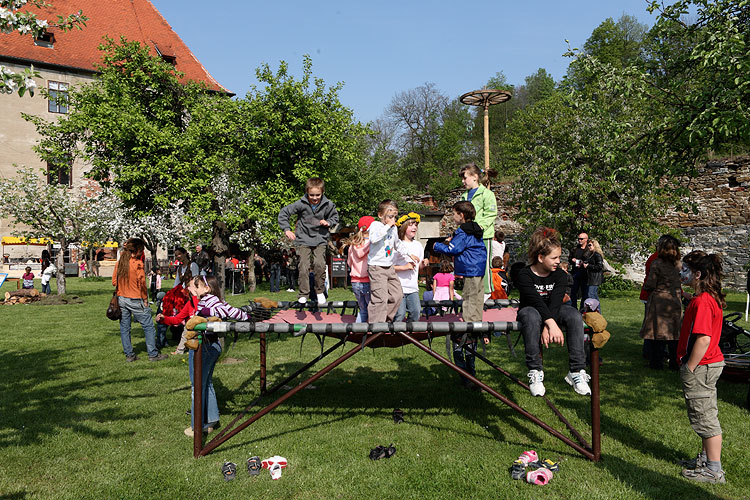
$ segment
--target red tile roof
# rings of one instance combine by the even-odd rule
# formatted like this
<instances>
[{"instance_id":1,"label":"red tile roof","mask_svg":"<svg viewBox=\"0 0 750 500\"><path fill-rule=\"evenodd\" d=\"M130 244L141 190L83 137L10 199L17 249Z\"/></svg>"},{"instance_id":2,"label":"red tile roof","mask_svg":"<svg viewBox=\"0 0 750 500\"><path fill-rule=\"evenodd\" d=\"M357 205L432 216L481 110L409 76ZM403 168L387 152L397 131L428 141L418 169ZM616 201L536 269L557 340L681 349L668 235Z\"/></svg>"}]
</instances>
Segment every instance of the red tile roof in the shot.
<instances>
[{"instance_id":1,"label":"red tile roof","mask_svg":"<svg viewBox=\"0 0 750 500\"><path fill-rule=\"evenodd\" d=\"M225 92L229 92L212 77L149 0L51 0L52 6L49 10L23 9L37 12L40 19L46 19L52 24L60 13L65 17L80 10L89 18L83 30L62 31L52 29L55 39L53 48L36 46L30 35L10 34L0 34L0 57L9 57L29 61L33 64L50 64L78 68L88 71L95 71L95 65L101 61L101 52L97 49L106 34L117 41L121 35L130 41L138 41L148 46L153 54L157 55L156 46L162 55L175 57L176 69L185 74L184 79L205 82L210 89Z\"/></svg>"}]
</instances>

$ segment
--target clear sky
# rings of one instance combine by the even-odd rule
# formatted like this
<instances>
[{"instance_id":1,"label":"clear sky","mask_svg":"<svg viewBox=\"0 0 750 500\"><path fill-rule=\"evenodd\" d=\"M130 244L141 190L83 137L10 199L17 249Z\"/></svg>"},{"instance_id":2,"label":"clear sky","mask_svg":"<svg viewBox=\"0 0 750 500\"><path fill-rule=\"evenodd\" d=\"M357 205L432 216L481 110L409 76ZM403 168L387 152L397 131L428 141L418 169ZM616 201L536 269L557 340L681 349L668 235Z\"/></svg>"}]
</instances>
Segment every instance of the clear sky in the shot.
<instances>
[{"instance_id":1,"label":"clear sky","mask_svg":"<svg viewBox=\"0 0 750 500\"><path fill-rule=\"evenodd\" d=\"M286 61L295 77L300 75L303 54L312 56L313 74L331 85L340 81L345 82L340 97L343 104L353 109L356 118L364 122L380 117L396 93L430 82L451 98L481 87L496 73L502 70L511 84L522 84L525 78L542 66L558 81L565 73L569 60L561 55L567 50L566 38L575 47L581 47L594 28L609 16L616 20L625 12L651 27L654 17L646 11L646 0L495 1L381 0L366 2L355 0L312 0L257 1L231 0L212 2L192 0L151 0L156 7L213 76L233 93L244 96L256 81L255 69L266 62L276 69L280 60Z\"/></svg>"}]
</instances>

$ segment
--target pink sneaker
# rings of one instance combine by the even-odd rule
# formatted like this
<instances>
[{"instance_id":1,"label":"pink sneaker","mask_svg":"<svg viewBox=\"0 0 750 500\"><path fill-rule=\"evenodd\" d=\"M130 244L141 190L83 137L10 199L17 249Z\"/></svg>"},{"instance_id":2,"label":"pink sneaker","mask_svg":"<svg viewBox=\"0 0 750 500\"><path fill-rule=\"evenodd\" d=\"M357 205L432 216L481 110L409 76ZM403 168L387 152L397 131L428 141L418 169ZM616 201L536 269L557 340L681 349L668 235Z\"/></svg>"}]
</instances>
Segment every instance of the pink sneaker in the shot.
<instances>
[{"instance_id":1,"label":"pink sneaker","mask_svg":"<svg viewBox=\"0 0 750 500\"><path fill-rule=\"evenodd\" d=\"M528 483L539 485L547 485L554 475L549 469L544 468L540 468L527 473L526 479Z\"/></svg>"}]
</instances>

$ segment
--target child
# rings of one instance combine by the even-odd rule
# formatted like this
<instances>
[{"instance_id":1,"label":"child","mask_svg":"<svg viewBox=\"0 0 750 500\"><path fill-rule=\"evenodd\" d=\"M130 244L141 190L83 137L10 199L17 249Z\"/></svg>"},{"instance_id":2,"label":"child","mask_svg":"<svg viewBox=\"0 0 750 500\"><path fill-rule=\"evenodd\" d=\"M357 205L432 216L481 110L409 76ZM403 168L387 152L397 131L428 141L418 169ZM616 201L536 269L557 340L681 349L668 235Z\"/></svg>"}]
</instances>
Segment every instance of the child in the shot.
<instances>
[{"instance_id":1,"label":"child","mask_svg":"<svg viewBox=\"0 0 750 500\"><path fill-rule=\"evenodd\" d=\"M370 279L368 273L368 266L367 262L370 248L369 231L370 226L375 219L370 216L364 216L359 219L357 232L350 238L344 242L348 249L348 254L347 261L350 271L352 291L358 303L359 308L359 312L355 322L360 323L368 323L368 308L370 301Z\"/></svg>"},{"instance_id":2,"label":"child","mask_svg":"<svg viewBox=\"0 0 750 500\"><path fill-rule=\"evenodd\" d=\"M319 305L325 305L324 284L326 268L325 252L329 238L330 228L338 224L339 218L337 210L333 202L324 196L324 181L316 177L308 179L305 185L305 195L297 201L281 209L277 221L287 237L297 245L299 256L299 288L298 301L303 304L307 301L307 296L310 292L308 276L312 258L315 281L314 288ZM295 232L291 232L290 219L292 215L297 215L297 220Z\"/></svg>"},{"instance_id":3,"label":"child","mask_svg":"<svg viewBox=\"0 0 750 500\"><path fill-rule=\"evenodd\" d=\"M368 255L368 273L370 280L371 299L368 308L368 318L370 323L393 321L398 311L403 296L400 281L393 266L394 252L399 252L407 259L418 262L417 257L406 255L398 238L395 224L398 211L396 203L392 200L383 200L378 207L378 216L380 220L371 222L369 233L370 243L370 251Z\"/></svg>"},{"instance_id":4,"label":"child","mask_svg":"<svg viewBox=\"0 0 750 500\"><path fill-rule=\"evenodd\" d=\"M504 275L503 262L503 257L495 255L492 260L492 269L493 291L490 297L492 299L508 299L504 284L504 280L501 274L502 272Z\"/></svg>"},{"instance_id":5,"label":"child","mask_svg":"<svg viewBox=\"0 0 750 500\"><path fill-rule=\"evenodd\" d=\"M433 250L438 253L454 256L456 274L464 277L463 318L464 322L481 322L483 317L484 293L483 282L486 266L487 251L482 239L483 231L480 225L473 221L476 213L474 206L469 201L459 201L453 205L453 221L460 226L448 240L449 244L435 243ZM474 356L467 353L464 358L463 344L454 342L454 356L455 364L475 376ZM472 386L469 380L462 377L462 381L467 388ZM474 338L467 344L473 348Z\"/></svg>"},{"instance_id":6,"label":"child","mask_svg":"<svg viewBox=\"0 0 750 500\"><path fill-rule=\"evenodd\" d=\"M397 233L405 252L416 257L418 261L417 263L405 258L401 254L397 254L394 258L395 269L401 283L403 297L394 321L403 321L408 311L408 321L418 321L421 313L418 278L419 270L426 265L427 261L424 257L424 249L419 241L415 239L420 219L419 214L412 212L397 219L396 224L398 228Z\"/></svg>"},{"instance_id":7,"label":"child","mask_svg":"<svg viewBox=\"0 0 750 500\"><path fill-rule=\"evenodd\" d=\"M86 263L85 259L80 259L79 262L80 275L83 279L87 277L87 270Z\"/></svg>"},{"instance_id":8,"label":"child","mask_svg":"<svg viewBox=\"0 0 750 500\"><path fill-rule=\"evenodd\" d=\"M567 279L567 285L565 290L565 294L563 298L563 305L572 305L571 296L570 296L572 289L573 283L573 279L572 275L568 272L569 270L569 263L567 262L561 261L559 267L565 272Z\"/></svg>"},{"instance_id":9,"label":"child","mask_svg":"<svg viewBox=\"0 0 750 500\"><path fill-rule=\"evenodd\" d=\"M34 289L34 275L31 271L31 267L26 266L25 270L25 274L22 275L22 289Z\"/></svg>"},{"instance_id":10,"label":"child","mask_svg":"<svg viewBox=\"0 0 750 500\"><path fill-rule=\"evenodd\" d=\"M151 297L151 301L153 304L156 300L157 293L161 290L161 282L162 280L160 268L158 266L154 266L149 274L149 282L150 286L149 289Z\"/></svg>"},{"instance_id":11,"label":"child","mask_svg":"<svg viewBox=\"0 0 750 500\"><path fill-rule=\"evenodd\" d=\"M722 432L718 418L716 383L723 371L724 359L719 344L723 322L722 308L726 307L725 296L721 291L722 266L720 257L716 254L708 255L700 251L694 251L684 257L683 280L696 291L685 312L677 348L677 357L681 365L680 376L691 427L702 438L702 451L694 461L682 462L688 467L681 472L684 477L699 482L726 483L725 474L721 466Z\"/></svg>"},{"instance_id":12,"label":"child","mask_svg":"<svg viewBox=\"0 0 750 500\"><path fill-rule=\"evenodd\" d=\"M453 282L454 284L455 278L453 272L454 268L450 261L446 258L442 258L440 262L439 273L437 273L433 276L434 282L434 300L438 301L447 300L454 300L457 294L454 291Z\"/></svg>"},{"instance_id":13,"label":"child","mask_svg":"<svg viewBox=\"0 0 750 500\"><path fill-rule=\"evenodd\" d=\"M475 209L475 216L472 220L476 222L483 230L482 237L485 248L484 300L487 300L492 292L492 278L490 268L492 256L492 242L495 235L495 221L497 217L497 201L494 193L483 184L489 185L487 176L473 162L463 166L460 171L460 175L463 185L467 190L459 199L471 202Z\"/></svg>"},{"instance_id":14,"label":"child","mask_svg":"<svg viewBox=\"0 0 750 500\"><path fill-rule=\"evenodd\" d=\"M42 293L51 294L51 288L50 283L51 279L57 272L57 268L49 259L45 258L42 262L42 278L41 276Z\"/></svg>"},{"instance_id":15,"label":"child","mask_svg":"<svg viewBox=\"0 0 750 500\"><path fill-rule=\"evenodd\" d=\"M528 265L519 271L515 282L520 294L520 304L517 318L521 325L521 331L524 338L530 390L532 396L543 396L546 391L543 382L544 376L540 344L547 348L550 343L563 345L564 337L559 323L565 326L568 343L569 361L569 372L564 379L580 395L591 395L588 383L589 377L585 371L584 337L582 316L575 308L562 303L567 285L567 275L560 267L561 245L558 231L550 228L539 228L531 235L528 252Z\"/></svg>"},{"instance_id":16,"label":"child","mask_svg":"<svg viewBox=\"0 0 750 500\"><path fill-rule=\"evenodd\" d=\"M434 300L434 282L433 278L428 276L425 280L425 290L422 297L423 301L429 301ZM423 309L422 314L428 317L437 313L435 307L427 307L427 306Z\"/></svg>"}]
</instances>

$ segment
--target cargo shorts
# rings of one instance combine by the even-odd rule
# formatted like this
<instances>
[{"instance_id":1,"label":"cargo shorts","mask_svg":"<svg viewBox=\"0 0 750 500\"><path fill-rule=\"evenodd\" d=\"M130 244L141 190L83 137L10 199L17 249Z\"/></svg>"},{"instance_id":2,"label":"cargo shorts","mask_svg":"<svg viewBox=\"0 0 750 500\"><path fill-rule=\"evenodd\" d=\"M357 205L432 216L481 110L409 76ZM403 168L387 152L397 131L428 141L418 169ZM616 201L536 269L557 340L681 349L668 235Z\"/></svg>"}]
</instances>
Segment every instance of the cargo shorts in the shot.
<instances>
[{"instance_id":1,"label":"cargo shorts","mask_svg":"<svg viewBox=\"0 0 750 500\"><path fill-rule=\"evenodd\" d=\"M680 378L682 385L690 424L694 431L702 438L708 438L723 434L718 418L717 393L716 384L722 372L725 363L723 361L706 365L698 365L694 372L690 372L686 363L680 367Z\"/></svg>"}]
</instances>

